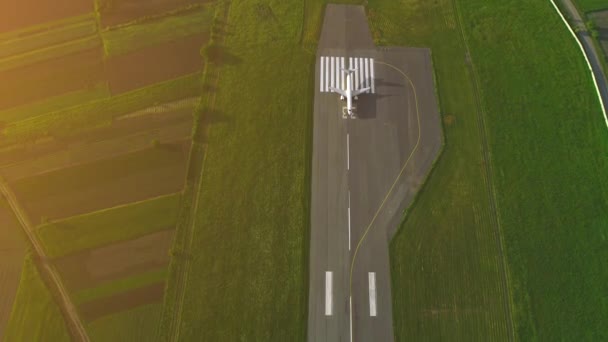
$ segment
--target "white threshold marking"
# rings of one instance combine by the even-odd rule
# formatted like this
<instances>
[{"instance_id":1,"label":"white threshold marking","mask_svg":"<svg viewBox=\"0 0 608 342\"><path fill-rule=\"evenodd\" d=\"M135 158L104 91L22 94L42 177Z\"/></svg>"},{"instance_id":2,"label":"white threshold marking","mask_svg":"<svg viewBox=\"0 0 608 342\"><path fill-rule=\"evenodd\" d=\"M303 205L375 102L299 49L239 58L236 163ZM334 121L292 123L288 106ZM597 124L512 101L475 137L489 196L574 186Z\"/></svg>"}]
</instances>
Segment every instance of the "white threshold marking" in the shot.
<instances>
[{"instance_id":1,"label":"white threshold marking","mask_svg":"<svg viewBox=\"0 0 608 342\"><path fill-rule=\"evenodd\" d=\"M369 294L370 312L370 316L374 317L377 315L376 298L376 279L375 272L370 272L368 273L369 277Z\"/></svg>"},{"instance_id":2,"label":"white threshold marking","mask_svg":"<svg viewBox=\"0 0 608 342\"><path fill-rule=\"evenodd\" d=\"M370 62L370 66L371 80L371 92L372 94L375 93L375 89L374 74L374 59L372 58Z\"/></svg>"},{"instance_id":3,"label":"white threshold marking","mask_svg":"<svg viewBox=\"0 0 608 342\"><path fill-rule=\"evenodd\" d=\"M331 65L330 73L331 81L330 85L331 87L335 87L334 81L335 79L334 66L335 68L335 59L336 58L332 57L331 58L330 67Z\"/></svg>"},{"instance_id":4,"label":"white threshold marking","mask_svg":"<svg viewBox=\"0 0 608 342\"><path fill-rule=\"evenodd\" d=\"M349 296L349 313L350 331L350 341L352 342L353 340L353 335L352 318L352 296Z\"/></svg>"},{"instance_id":5,"label":"white threshold marking","mask_svg":"<svg viewBox=\"0 0 608 342\"><path fill-rule=\"evenodd\" d=\"M325 57L321 57L320 62L320 77L319 75L320 83L320 91L323 92L324 90L324 71Z\"/></svg>"},{"instance_id":6,"label":"white threshold marking","mask_svg":"<svg viewBox=\"0 0 608 342\"><path fill-rule=\"evenodd\" d=\"M349 240L348 249L350 252L351 248L351 211L350 190L348 193L348 236Z\"/></svg>"},{"instance_id":7,"label":"white threshold marking","mask_svg":"<svg viewBox=\"0 0 608 342\"><path fill-rule=\"evenodd\" d=\"M332 296L332 272L330 271L326 271L326 287L325 308L325 315L327 316L331 316L332 314L333 299Z\"/></svg>"}]
</instances>

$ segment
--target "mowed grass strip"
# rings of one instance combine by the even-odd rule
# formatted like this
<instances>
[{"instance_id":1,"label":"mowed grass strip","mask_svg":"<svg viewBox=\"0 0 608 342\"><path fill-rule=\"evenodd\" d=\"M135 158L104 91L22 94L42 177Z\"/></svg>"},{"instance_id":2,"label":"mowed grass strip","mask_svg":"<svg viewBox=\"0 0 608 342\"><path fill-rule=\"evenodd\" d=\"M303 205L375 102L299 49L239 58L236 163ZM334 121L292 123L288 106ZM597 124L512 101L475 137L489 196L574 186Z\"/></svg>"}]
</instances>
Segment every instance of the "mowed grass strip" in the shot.
<instances>
[{"instance_id":1,"label":"mowed grass strip","mask_svg":"<svg viewBox=\"0 0 608 342\"><path fill-rule=\"evenodd\" d=\"M238 28L237 32L226 37L225 52L233 57L222 66L214 108L207 113L206 121L211 123L200 189L191 250L184 252L192 258L181 312L166 316L170 319L181 316L179 340L225 341L243 339L288 341L303 340L306 334L307 288L306 266L308 259L309 186L307 175L309 165L314 68L314 55L304 52L298 43L302 20L301 7L282 1L232 3L229 13L228 27ZM242 94L236 102L234 94Z\"/></svg>"},{"instance_id":2,"label":"mowed grass strip","mask_svg":"<svg viewBox=\"0 0 608 342\"><path fill-rule=\"evenodd\" d=\"M199 95L201 90L200 73L197 72L180 77L141 88L116 96L109 98L100 99L79 105L47 113L9 124L4 130L3 134L0 138L0 142L7 144L43 137L50 134L60 136L70 135L97 127L109 125L114 117L115 117L158 104Z\"/></svg>"},{"instance_id":3,"label":"mowed grass strip","mask_svg":"<svg viewBox=\"0 0 608 342\"><path fill-rule=\"evenodd\" d=\"M517 335L520 340L561 341L599 341L608 339L608 263L608 133L589 71L578 47L549 1L532 2L523 0L473 0L459 1L474 62L478 71L491 147L499 210L507 248L515 307Z\"/></svg>"},{"instance_id":4,"label":"mowed grass strip","mask_svg":"<svg viewBox=\"0 0 608 342\"><path fill-rule=\"evenodd\" d=\"M588 12L608 9L608 1L604 0L573 0L583 12Z\"/></svg>"},{"instance_id":5,"label":"mowed grass strip","mask_svg":"<svg viewBox=\"0 0 608 342\"><path fill-rule=\"evenodd\" d=\"M85 103L109 97L110 95L108 84L104 82L96 84L93 88L73 91L60 95L51 97L43 100L2 111L0 111L0 121L7 123L18 121L70 107L81 105Z\"/></svg>"},{"instance_id":6,"label":"mowed grass strip","mask_svg":"<svg viewBox=\"0 0 608 342\"><path fill-rule=\"evenodd\" d=\"M27 256L25 260L18 291L14 304L10 320L4 335L4 341L8 342L27 341L70 341L68 331L59 308L53 299L49 291L40 276L30 256Z\"/></svg>"},{"instance_id":7,"label":"mowed grass strip","mask_svg":"<svg viewBox=\"0 0 608 342\"><path fill-rule=\"evenodd\" d=\"M112 314L95 320L86 325L90 338L95 341L114 341L118 342L123 341L127 342L134 341L145 341L149 342L158 341L158 325L162 309L162 304L160 303L149 304L135 308L130 310Z\"/></svg>"},{"instance_id":8,"label":"mowed grass strip","mask_svg":"<svg viewBox=\"0 0 608 342\"><path fill-rule=\"evenodd\" d=\"M477 114L471 76L467 69L465 51L458 28L452 0L429 1L411 0L400 2L369 0L368 17L377 45L419 46L431 48L437 90L444 128L445 144L442 154L412 207L408 211L400 230L390 244L393 315L396 341L471 340L508 340L507 320L504 303L507 294L500 290L500 262L482 168L483 160L480 148L482 142L477 124Z\"/></svg>"},{"instance_id":9,"label":"mowed grass strip","mask_svg":"<svg viewBox=\"0 0 608 342\"><path fill-rule=\"evenodd\" d=\"M95 35L97 31L97 26L95 16L91 13L55 22L32 28L0 34L0 58L18 55L30 51L89 36Z\"/></svg>"},{"instance_id":10,"label":"mowed grass strip","mask_svg":"<svg viewBox=\"0 0 608 342\"><path fill-rule=\"evenodd\" d=\"M145 234L173 227L176 219L181 193L176 193L148 200L77 216L44 224L37 228L36 233L49 257L56 257L72 253L81 250L100 246L145 235Z\"/></svg>"},{"instance_id":11,"label":"mowed grass strip","mask_svg":"<svg viewBox=\"0 0 608 342\"><path fill-rule=\"evenodd\" d=\"M155 283L157 283L165 280L167 276L167 268L162 268L160 269L138 274L117 280L113 280L96 287L82 290L77 292L72 295L74 302L78 304L97 299L114 295L123 292ZM168 252L169 251L159 251L159 253Z\"/></svg>"},{"instance_id":12,"label":"mowed grass strip","mask_svg":"<svg viewBox=\"0 0 608 342\"><path fill-rule=\"evenodd\" d=\"M124 54L139 49L193 35L208 32L210 29L215 8L211 3L201 8L197 8L193 11L179 15L163 17L156 20L111 29L107 29L101 32L102 38L104 42L105 55L109 57Z\"/></svg>"}]
</instances>

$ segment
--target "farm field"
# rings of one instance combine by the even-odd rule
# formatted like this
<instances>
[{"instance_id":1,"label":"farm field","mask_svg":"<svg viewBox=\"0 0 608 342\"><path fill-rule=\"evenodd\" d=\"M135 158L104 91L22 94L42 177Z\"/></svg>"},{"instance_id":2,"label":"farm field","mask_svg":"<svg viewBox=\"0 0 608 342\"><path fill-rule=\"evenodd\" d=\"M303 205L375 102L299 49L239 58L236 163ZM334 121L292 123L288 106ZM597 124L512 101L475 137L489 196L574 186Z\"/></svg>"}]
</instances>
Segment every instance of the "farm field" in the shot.
<instances>
[{"instance_id":1,"label":"farm field","mask_svg":"<svg viewBox=\"0 0 608 342\"><path fill-rule=\"evenodd\" d=\"M585 61L573 40L548 2L531 3L523 0L497 1L476 1L461 2L464 21L476 26L466 26L472 56L479 73L479 82L486 113L498 205L510 269L517 337L522 340L603 340L608 338L608 307L599 299L606 293L608 281L607 259L608 185L608 133ZM522 13L521 6L527 6L528 10ZM542 42L532 36L543 36ZM500 44L501 39L513 44Z\"/></svg>"},{"instance_id":2,"label":"farm field","mask_svg":"<svg viewBox=\"0 0 608 342\"><path fill-rule=\"evenodd\" d=\"M0 13L3 13L0 17L0 33L28 28L31 30L45 28L51 22L94 12L94 2L89 0L60 0L49 2L42 2L34 0L24 0L22 1L3 1L0 5Z\"/></svg>"},{"instance_id":3,"label":"farm field","mask_svg":"<svg viewBox=\"0 0 608 342\"><path fill-rule=\"evenodd\" d=\"M501 287L500 260L483 171L482 139L477 122L477 111L472 80L465 59L466 55L458 25L458 20L453 0L433 2L415 0L401 3L370 0L368 10L369 21L377 45L423 46L431 48L439 101L446 143L442 154L390 246L394 328L396 341L471 340L509 340L508 319L505 304L508 295Z\"/></svg>"},{"instance_id":4,"label":"farm field","mask_svg":"<svg viewBox=\"0 0 608 342\"><path fill-rule=\"evenodd\" d=\"M4 336L4 341L10 342L17 341L70 341L67 329L63 320L62 314L42 280L31 257L29 255L25 260L18 291L13 308L9 323ZM36 325L31 323L36 321Z\"/></svg>"},{"instance_id":5,"label":"farm field","mask_svg":"<svg viewBox=\"0 0 608 342\"><path fill-rule=\"evenodd\" d=\"M115 26L138 21L145 21L146 18L162 17L189 11L193 8L198 7L203 4L213 2L213 0L127 0L116 2L109 0L99 0L100 20L101 27Z\"/></svg>"},{"instance_id":6,"label":"farm field","mask_svg":"<svg viewBox=\"0 0 608 342\"><path fill-rule=\"evenodd\" d=\"M179 340L234 340L245 336L252 340L303 340L306 333L307 283L306 279L309 185L307 180L312 108L314 55L303 50L299 42L303 14L301 7L280 1L265 1L261 3L231 4L226 26L239 29L226 36L225 53L229 58L220 64L221 71L214 106L205 113L209 128L204 165L198 198L200 205L197 213L191 248L183 252L193 255L181 311L177 302L165 302L161 333L165 339L172 319L181 313ZM170 270L168 293L175 291L174 276ZM235 102L234 94L247 94Z\"/></svg>"},{"instance_id":7,"label":"farm field","mask_svg":"<svg viewBox=\"0 0 608 342\"><path fill-rule=\"evenodd\" d=\"M0 201L0 295L0 339L1 339L8 323L12 309L14 300L16 295L27 246L25 242L25 237L7 202L2 198Z\"/></svg>"},{"instance_id":8,"label":"farm field","mask_svg":"<svg viewBox=\"0 0 608 342\"><path fill-rule=\"evenodd\" d=\"M180 200L180 192L155 198L106 209L44 224L37 228L36 232L45 250L50 257L56 257L133 238L139 237L154 232L174 227Z\"/></svg>"},{"instance_id":9,"label":"farm field","mask_svg":"<svg viewBox=\"0 0 608 342\"><path fill-rule=\"evenodd\" d=\"M110 57L124 54L151 46L178 40L182 38L195 35L208 34L211 26L215 9L213 5L206 6L181 13L175 15L162 17L158 19L146 21L136 25L131 25L102 31L101 35L104 42L105 55ZM202 45L198 45L198 50Z\"/></svg>"},{"instance_id":10,"label":"farm field","mask_svg":"<svg viewBox=\"0 0 608 342\"><path fill-rule=\"evenodd\" d=\"M106 72L111 93L115 95L156 83L172 79L201 70L203 65L199 50L209 38L204 34L197 34L164 43L148 46L126 54L109 58L106 63Z\"/></svg>"},{"instance_id":11,"label":"farm field","mask_svg":"<svg viewBox=\"0 0 608 342\"><path fill-rule=\"evenodd\" d=\"M157 329L162 308L162 303L155 303L142 306L126 311L102 317L88 324L88 328L91 339L97 341L114 341L118 342L122 341L126 342L131 341L146 341L153 342L158 340L158 333Z\"/></svg>"},{"instance_id":12,"label":"farm field","mask_svg":"<svg viewBox=\"0 0 608 342\"><path fill-rule=\"evenodd\" d=\"M49 172L32 177L17 180L11 184L16 194L34 223L42 223L46 220L55 220L166 194L178 192L183 188L189 140L175 143L169 143L103 160L87 163Z\"/></svg>"}]
</instances>

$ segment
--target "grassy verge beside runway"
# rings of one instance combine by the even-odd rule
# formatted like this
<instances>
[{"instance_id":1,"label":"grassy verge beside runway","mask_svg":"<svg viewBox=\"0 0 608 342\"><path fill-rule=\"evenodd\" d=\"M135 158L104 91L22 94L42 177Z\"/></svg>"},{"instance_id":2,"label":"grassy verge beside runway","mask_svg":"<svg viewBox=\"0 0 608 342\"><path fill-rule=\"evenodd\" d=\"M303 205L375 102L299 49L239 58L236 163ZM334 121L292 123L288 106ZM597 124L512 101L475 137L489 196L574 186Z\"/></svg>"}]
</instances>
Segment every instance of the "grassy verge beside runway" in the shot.
<instances>
[{"instance_id":1,"label":"grassy verge beside runway","mask_svg":"<svg viewBox=\"0 0 608 342\"><path fill-rule=\"evenodd\" d=\"M50 257L57 257L85 249L106 245L110 243L137 237L152 232L174 227L181 195L177 193L152 199L69 218L44 224L37 228L36 232L45 250Z\"/></svg>"},{"instance_id":2,"label":"grassy verge beside runway","mask_svg":"<svg viewBox=\"0 0 608 342\"><path fill-rule=\"evenodd\" d=\"M90 336L93 341L113 341L117 342L140 341L153 342L158 340L157 330L163 304L159 303L149 304L126 311L105 316L88 323L88 331Z\"/></svg>"},{"instance_id":3,"label":"grassy verge beside runway","mask_svg":"<svg viewBox=\"0 0 608 342\"><path fill-rule=\"evenodd\" d=\"M210 125L204 138L206 156L197 200L198 204L190 250L187 242L175 249L172 264L189 262L185 297L165 303L163 328L174 324L178 327L171 337L183 340L235 340L244 336L252 340L303 340L306 334L308 235L310 185L308 180L314 71L314 55L305 52L299 44L303 14L302 7L280 1L232 3L226 27L239 29L228 36L223 46L224 60L220 59L221 75L215 90L215 103L205 103L204 122ZM176 291L178 275L170 273L168 296ZM234 94L244 94L235 102ZM169 331L163 331L163 338L168 338Z\"/></svg>"},{"instance_id":4,"label":"grassy verge beside runway","mask_svg":"<svg viewBox=\"0 0 608 342\"><path fill-rule=\"evenodd\" d=\"M34 140L48 135L65 136L96 127L110 125L114 117L161 103L199 95L201 86L200 81L200 73L198 72L174 79L134 90L114 97L97 100L79 105L40 115L9 124L3 131L3 136L0 136L0 142L7 144Z\"/></svg>"},{"instance_id":5,"label":"grassy verge beside runway","mask_svg":"<svg viewBox=\"0 0 608 342\"><path fill-rule=\"evenodd\" d=\"M3 339L8 342L17 341L70 341L68 331L59 308L52 298L49 292L41 278L30 256L25 260L18 291L13 307L13 311Z\"/></svg>"},{"instance_id":6,"label":"grassy verge beside runway","mask_svg":"<svg viewBox=\"0 0 608 342\"><path fill-rule=\"evenodd\" d=\"M608 307L605 294L608 289L608 179L608 133L588 68L575 42L549 2L531 2L523 0L459 1L472 55L478 72L490 143L499 210L510 264L517 334L521 340L608 340Z\"/></svg>"},{"instance_id":7,"label":"grassy verge beside runway","mask_svg":"<svg viewBox=\"0 0 608 342\"><path fill-rule=\"evenodd\" d=\"M107 29L101 32L104 43L105 54L107 57L119 55L149 46L178 39L192 35L208 32L211 26L215 8L213 4L208 5L180 15L164 17L153 21L149 21L139 24L130 25L113 29Z\"/></svg>"},{"instance_id":8,"label":"grassy verge beside runway","mask_svg":"<svg viewBox=\"0 0 608 342\"><path fill-rule=\"evenodd\" d=\"M608 2L605 0L575 0L579 7L583 12L588 12L601 10L608 9Z\"/></svg>"},{"instance_id":9,"label":"grassy verge beside runway","mask_svg":"<svg viewBox=\"0 0 608 342\"><path fill-rule=\"evenodd\" d=\"M396 340L438 340L446 337L455 340L508 340L504 302L506 293L500 289L500 262L482 167L483 157L479 147L482 141L478 127L474 93L466 64L466 55L458 30L455 11L450 0L434 2L413 0L403 4L377 0L369 2L368 17L376 43L384 45L421 46L431 48L446 144L440 158L390 247L394 326Z\"/></svg>"}]
</instances>

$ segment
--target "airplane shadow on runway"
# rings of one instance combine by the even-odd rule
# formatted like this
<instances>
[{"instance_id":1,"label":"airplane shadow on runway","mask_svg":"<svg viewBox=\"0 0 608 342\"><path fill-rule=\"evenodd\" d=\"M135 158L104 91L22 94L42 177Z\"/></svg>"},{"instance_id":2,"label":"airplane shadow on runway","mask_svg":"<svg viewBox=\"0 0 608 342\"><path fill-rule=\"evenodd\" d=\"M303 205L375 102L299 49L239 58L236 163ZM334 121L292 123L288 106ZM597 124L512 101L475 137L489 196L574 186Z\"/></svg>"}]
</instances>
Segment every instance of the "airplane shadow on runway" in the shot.
<instances>
[{"instance_id":1,"label":"airplane shadow on runway","mask_svg":"<svg viewBox=\"0 0 608 342\"><path fill-rule=\"evenodd\" d=\"M383 79L375 79L375 87L376 93L372 94L363 94L359 96L359 100L357 102L357 118L365 120L366 119L372 119L376 118L376 105L378 100L385 98L399 96L396 94L390 94L382 93L384 89L391 88L402 88L404 84L384 81Z\"/></svg>"}]
</instances>

